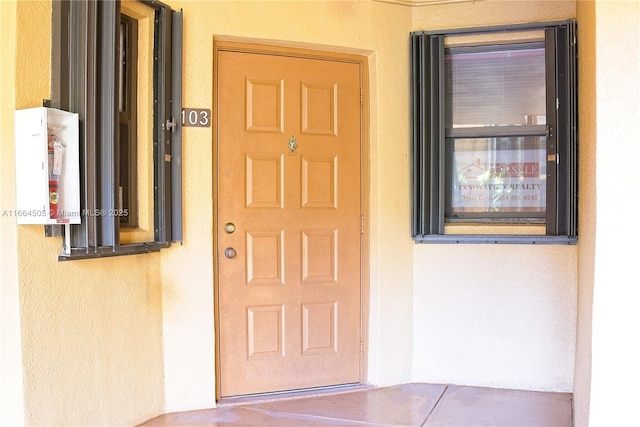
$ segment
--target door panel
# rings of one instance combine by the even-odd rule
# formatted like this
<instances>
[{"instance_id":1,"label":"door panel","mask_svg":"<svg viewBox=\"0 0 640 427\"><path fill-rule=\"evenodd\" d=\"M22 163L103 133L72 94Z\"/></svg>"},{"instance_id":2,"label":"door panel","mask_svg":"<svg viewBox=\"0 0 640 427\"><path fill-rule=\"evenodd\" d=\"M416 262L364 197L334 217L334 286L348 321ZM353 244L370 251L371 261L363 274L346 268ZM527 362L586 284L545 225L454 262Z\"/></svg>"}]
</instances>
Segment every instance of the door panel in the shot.
<instances>
[{"instance_id":1,"label":"door panel","mask_svg":"<svg viewBox=\"0 0 640 427\"><path fill-rule=\"evenodd\" d=\"M360 63L219 50L217 56L217 259L218 337L220 372L220 393L222 397L360 382L361 300L361 76ZM225 231L226 223L233 223L236 229L231 234Z\"/></svg>"}]
</instances>

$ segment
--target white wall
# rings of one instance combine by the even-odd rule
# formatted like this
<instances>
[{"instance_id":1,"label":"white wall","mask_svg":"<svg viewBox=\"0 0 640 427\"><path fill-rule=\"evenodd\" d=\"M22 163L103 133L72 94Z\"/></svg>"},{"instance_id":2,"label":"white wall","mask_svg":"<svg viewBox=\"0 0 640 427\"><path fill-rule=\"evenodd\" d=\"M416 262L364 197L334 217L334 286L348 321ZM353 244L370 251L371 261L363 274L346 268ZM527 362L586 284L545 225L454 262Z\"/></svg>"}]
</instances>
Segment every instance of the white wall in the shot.
<instances>
[{"instance_id":1,"label":"white wall","mask_svg":"<svg viewBox=\"0 0 640 427\"><path fill-rule=\"evenodd\" d=\"M414 343L413 380L418 381L532 390L572 391L575 348L576 286L576 247L561 246L457 245L416 245L414 253Z\"/></svg>"},{"instance_id":2,"label":"white wall","mask_svg":"<svg viewBox=\"0 0 640 427\"><path fill-rule=\"evenodd\" d=\"M596 149L597 224L595 237L596 251L594 270L591 405L590 426L625 426L638 422L637 386L640 382L640 347L638 343L640 320L640 279L640 265L637 246L640 239L640 229L636 224L640 207L640 193L638 189L638 162L640 158L640 16L640 3L632 1L600 1L596 2Z\"/></svg>"}]
</instances>

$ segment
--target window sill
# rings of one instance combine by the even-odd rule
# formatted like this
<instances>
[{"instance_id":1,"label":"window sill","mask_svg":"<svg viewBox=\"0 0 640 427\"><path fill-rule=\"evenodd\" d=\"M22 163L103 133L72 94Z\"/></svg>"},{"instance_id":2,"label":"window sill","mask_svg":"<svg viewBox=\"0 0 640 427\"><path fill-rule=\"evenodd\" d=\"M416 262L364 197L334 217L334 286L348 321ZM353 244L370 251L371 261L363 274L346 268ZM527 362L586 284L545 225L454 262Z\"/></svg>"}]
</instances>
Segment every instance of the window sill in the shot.
<instances>
[{"instance_id":1,"label":"window sill","mask_svg":"<svg viewBox=\"0 0 640 427\"><path fill-rule=\"evenodd\" d=\"M88 248L72 248L69 254L62 253L58 255L58 261L67 261L85 259L90 259L129 255L145 254L146 253L159 252L161 249L170 247L171 243L169 242L146 242L148 243L130 244L122 245L114 247L107 246Z\"/></svg>"},{"instance_id":2,"label":"window sill","mask_svg":"<svg viewBox=\"0 0 640 427\"><path fill-rule=\"evenodd\" d=\"M479 235L467 235L458 234L454 235L417 235L412 237L416 243L433 244L513 244L546 245L576 245L578 240L577 236L559 236L537 235L493 235L489 234Z\"/></svg>"}]
</instances>

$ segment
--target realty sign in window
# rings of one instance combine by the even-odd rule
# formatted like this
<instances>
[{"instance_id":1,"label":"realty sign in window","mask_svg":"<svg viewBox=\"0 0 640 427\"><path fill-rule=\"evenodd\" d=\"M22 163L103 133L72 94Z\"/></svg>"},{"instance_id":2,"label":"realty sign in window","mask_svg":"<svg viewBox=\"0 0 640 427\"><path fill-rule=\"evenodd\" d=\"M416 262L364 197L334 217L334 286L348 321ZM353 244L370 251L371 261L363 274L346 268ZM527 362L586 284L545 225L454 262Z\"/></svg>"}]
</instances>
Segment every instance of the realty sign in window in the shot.
<instances>
[{"instance_id":1,"label":"realty sign in window","mask_svg":"<svg viewBox=\"0 0 640 427\"><path fill-rule=\"evenodd\" d=\"M544 220L546 208L546 153L544 138L530 137L510 138L460 139L448 141L451 153L450 169L447 178L451 182L448 200L448 217L453 220L457 219L472 218L476 216L490 220L500 218L504 219L502 213L509 213L510 218L525 217L530 221Z\"/></svg>"}]
</instances>

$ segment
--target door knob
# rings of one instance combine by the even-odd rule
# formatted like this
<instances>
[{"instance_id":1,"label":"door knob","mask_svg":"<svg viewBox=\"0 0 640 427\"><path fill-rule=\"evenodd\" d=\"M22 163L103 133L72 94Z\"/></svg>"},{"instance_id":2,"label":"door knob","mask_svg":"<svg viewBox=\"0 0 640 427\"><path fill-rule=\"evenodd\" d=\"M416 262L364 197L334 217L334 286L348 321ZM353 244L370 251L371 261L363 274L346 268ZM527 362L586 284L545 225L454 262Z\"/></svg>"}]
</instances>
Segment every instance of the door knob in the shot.
<instances>
[{"instance_id":1,"label":"door knob","mask_svg":"<svg viewBox=\"0 0 640 427\"><path fill-rule=\"evenodd\" d=\"M236 256L236 252L234 248L230 247L229 247L224 250L225 257L230 259L235 257Z\"/></svg>"}]
</instances>

